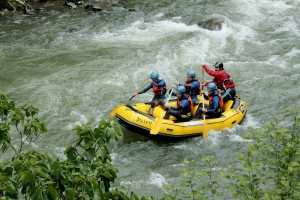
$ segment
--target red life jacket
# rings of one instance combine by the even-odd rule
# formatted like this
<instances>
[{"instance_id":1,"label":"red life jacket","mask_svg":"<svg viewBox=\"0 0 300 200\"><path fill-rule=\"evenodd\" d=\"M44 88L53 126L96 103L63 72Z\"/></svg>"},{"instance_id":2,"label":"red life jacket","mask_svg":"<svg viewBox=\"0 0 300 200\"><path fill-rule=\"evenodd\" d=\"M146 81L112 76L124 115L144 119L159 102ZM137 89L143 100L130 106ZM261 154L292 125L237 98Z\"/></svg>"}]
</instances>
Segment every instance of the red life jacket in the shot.
<instances>
[{"instance_id":1,"label":"red life jacket","mask_svg":"<svg viewBox=\"0 0 300 200\"><path fill-rule=\"evenodd\" d=\"M234 88L235 86L235 85L231 76L226 72L225 72L227 76L227 80L226 78L223 82L223 86L225 90L226 90L230 88Z\"/></svg>"},{"instance_id":2,"label":"red life jacket","mask_svg":"<svg viewBox=\"0 0 300 200\"><path fill-rule=\"evenodd\" d=\"M226 71L222 70L223 74L222 73L222 78L220 80L216 78L215 77L216 84L218 89L225 90L229 89L230 88L234 88L235 86L235 85L232 78Z\"/></svg>"},{"instance_id":3,"label":"red life jacket","mask_svg":"<svg viewBox=\"0 0 300 200\"><path fill-rule=\"evenodd\" d=\"M219 104L219 108L220 112L222 112L224 105L223 99L221 94L219 92L218 95L215 95L209 96L209 103L211 106L212 100L212 99L214 96L218 96L220 99Z\"/></svg>"},{"instance_id":4,"label":"red life jacket","mask_svg":"<svg viewBox=\"0 0 300 200\"><path fill-rule=\"evenodd\" d=\"M187 89L186 94L191 95L191 85L194 81L198 81L199 83L199 87L201 85L199 81L196 79L193 80L189 83L187 82L186 81L184 85L186 89ZM195 94L192 95L199 95L200 93L200 88L196 88Z\"/></svg>"},{"instance_id":5,"label":"red life jacket","mask_svg":"<svg viewBox=\"0 0 300 200\"><path fill-rule=\"evenodd\" d=\"M154 94L160 96L165 94L167 89L166 88L166 83L165 85L160 87L153 85L152 86L152 87ZM159 84L161 80L159 80L155 83Z\"/></svg>"},{"instance_id":6,"label":"red life jacket","mask_svg":"<svg viewBox=\"0 0 300 200\"><path fill-rule=\"evenodd\" d=\"M190 96L188 94L187 97L188 95L188 100L190 104L190 111L192 114L193 108L193 102ZM177 102L177 106L180 106L182 102L183 101L178 99Z\"/></svg>"}]
</instances>

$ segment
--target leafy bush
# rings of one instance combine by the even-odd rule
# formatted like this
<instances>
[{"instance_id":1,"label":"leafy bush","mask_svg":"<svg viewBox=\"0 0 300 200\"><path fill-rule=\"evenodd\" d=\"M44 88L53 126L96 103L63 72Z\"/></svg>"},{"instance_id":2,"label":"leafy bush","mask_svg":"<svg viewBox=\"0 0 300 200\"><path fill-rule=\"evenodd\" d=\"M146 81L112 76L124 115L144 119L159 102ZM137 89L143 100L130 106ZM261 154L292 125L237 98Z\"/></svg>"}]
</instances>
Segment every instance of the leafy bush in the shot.
<instances>
[{"instance_id":1,"label":"leafy bush","mask_svg":"<svg viewBox=\"0 0 300 200\"><path fill-rule=\"evenodd\" d=\"M118 140L122 135L120 128L113 119L105 120L101 120L95 128L89 125L78 126L73 130L76 130L77 140L65 150L66 160L60 160L53 158L53 155L46 155L31 149L24 153L23 147L25 143L29 144L41 135L47 132L44 122L41 122L37 117L38 113L38 109L26 104L19 107L15 107L15 102L3 93L0 93L0 142L2 153L4 153L11 148L15 154L5 162L0 164L0 198L3 199L35 199L39 200L44 199L127 199L138 199L134 192L127 196L121 191L111 188L110 184L116 179L118 170L112 165L109 151L107 145L111 140ZM16 150L12 144L11 136L13 132L17 132L19 136L19 148Z\"/></svg>"},{"instance_id":2,"label":"leafy bush","mask_svg":"<svg viewBox=\"0 0 300 200\"><path fill-rule=\"evenodd\" d=\"M300 120L299 116L300 106L295 109L288 109L285 113L280 116L276 116L272 122L266 124L262 129L245 134L243 137L252 141L249 145L246 152L239 155L235 166L229 166L220 172L213 169L218 169L216 157L212 156L206 156L200 160L201 165L205 164L205 170L196 171L196 167L200 165L195 163L195 161L184 161L186 167L181 171L182 177L180 186L171 185L171 184L166 185L167 193L163 199L215 199L224 198L223 193L230 196L225 198L236 199L249 199L253 200L262 199L299 200L300 192L300 134L299 132Z\"/></svg>"},{"instance_id":3,"label":"leafy bush","mask_svg":"<svg viewBox=\"0 0 300 200\"><path fill-rule=\"evenodd\" d=\"M244 137L253 141L248 147L248 149L246 153L240 155L238 159L240 166L231 169L232 173L223 175L230 181L229 187L235 197L239 197L245 199L299 199L300 193L300 139L299 128L300 124L299 111L299 107L295 109L288 109L282 116L276 116L272 122L268 123L260 130L248 133ZM290 123L286 123L287 119L289 119Z\"/></svg>"}]
</instances>

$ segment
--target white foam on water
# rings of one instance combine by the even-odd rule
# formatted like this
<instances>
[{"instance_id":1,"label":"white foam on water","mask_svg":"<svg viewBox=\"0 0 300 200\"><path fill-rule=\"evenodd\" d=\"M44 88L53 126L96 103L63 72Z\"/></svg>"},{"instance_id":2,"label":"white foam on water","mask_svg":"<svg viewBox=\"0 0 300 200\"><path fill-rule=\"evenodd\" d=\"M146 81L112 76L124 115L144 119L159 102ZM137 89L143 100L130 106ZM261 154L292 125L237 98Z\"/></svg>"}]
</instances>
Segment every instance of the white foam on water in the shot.
<instances>
[{"instance_id":1,"label":"white foam on water","mask_svg":"<svg viewBox=\"0 0 300 200\"><path fill-rule=\"evenodd\" d=\"M229 139L230 141L243 142L247 142L248 143L253 141L254 140L245 139L239 135L235 134L233 135L229 135Z\"/></svg>"},{"instance_id":2,"label":"white foam on water","mask_svg":"<svg viewBox=\"0 0 300 200\"><path fill-rule=\"evenodd\" d=\"M273 55L271 56L270 56L268 60L267 59L266 63L273 66L278 66L280 68L285 69L289 67L288 64L288 62L281 58L283 57L279 55Z\"/></svg>"},{"instance_id":3,"label":"white foam on water","mask_svg":"<svg viewBox=\"0 0 300 200\"><path fill-rule=\"evenodd\" d=\"M57 156L61 159L65 160L67 158L65 154L64 155L65 147L55 147L55 155Z\"/></svg>"},{"instance_id":4,"label":"white foam on water","mask_svg":"<svg viewBox=\"0 0 300 200\"><path fill-rule=\"evenodd\" d=\"M208 137L205 139L210 141L209 142L213 145L218 145L220 143L221 131L210 130L208 133Z\"/></svg>"},{"instance_id":5,"label":"white foam on water","mask_svg":"<svg viewBox=\"0 0 300 200\"><path fill-rule=\"evenodd\" d=\"M283 21L282 25L275 30L275 33L280 33L284 32L293 33L295 37L296 36L300 36L300 31L298 29L298 25L294 20L294 19L290 17L285 21Z\"/></svg>"},{"instance_id":6,"label":"white foam on water","mask_svg":"<svg viewBox=\"0 0 300 200\"><path fill-rule=\"evenodd\" d=\"M261 128L261 125L259 121L257 121L257 119L252 116L252 115L248 113L247 112L246 117L243 122L241 126L245 128L246 130L250 127L252 127L256 129L257 128Z\"/></svg>"},{"instance_id":7,"label":"white foam on water","mask_svg":"<svg viewBox=\"0 0 300 200\"><path fill-rule=\"evenodd\" d=\"M181 144L179 145L175 145L174 147L175 149L186 150L190 147L191 150L192 148L187 144Z\"/></svg>"},{"instance_id":8,"label":"white foam on water","mask_svg":"<svg viewBox=\"0 0 300 200\"><path fill-rule=\"evenodd\" d=\"M294 47L293 47L290 52L285 55L287 57L291 59L291 58L295 57L299 57L300 55L300 49L298 49Z\"/></svg>"},{"instance_id":9,"label":"white foam on water","mask_svg":"<svg viewBox=\"0 0 300 200\"><path fill-rule=\"evenodd\" d=\"M162 188L165 183L166 183L166 179L160 174L151 172L148 178L148 179L143 180L131 181L121 181L120 183L121 185L132 186L136 188L142 187L143 189L145 185L152 185L157 187Z\"/></svg>"},{"instance_id":10,"label":"white foam on water","mask_svg":"<svg viewBox=\"0 0 300 200\"><path fill-rule=\"evenodd\" d=\"M247 15L253 19L254 20L258 20L256 21L263 20L265 19L261 17L265 17L271 15L269 14L274 14L279 15L277 14L282 14L287 10L293 8L293 6L288 4L284 1L264 0L244 0L240 1L235 1L237 4L237 12L239 12L242 14Z\"/></svg>"},{"instance_id":11,"label":"white foam on water","mask_svg":"<svg viewBox=\"0 0 300 200\"><path fill-rule=\"evenodd\" d=\"M182 163L178 163L180 164L172 164L171 166L176 169L177 168L178 168L181 167L179 168L186 167L186 164Z\"/></svg>"},{"instance_id":12,"label":"white foam on water","mask_svg":"<svg viewBox=\"0 0 300 200\"><path fill-rule=\"evenodd\" d=\"M182 33L187 32L199 31L201 29L197 25L193 25L189 26L185 24L180 22L176 22L173 20L160 20L151 22L147 22L142 18L130 24L127 28L118 30L108 31L102 33L98 33L94 35L94 41L104 42L102 41L104 40L107 42L137 42L140 44L145 41L146 43L156 41L167 36L174 34ZM173 18L177 20L181 18Z\"/></svg>"},{"instance_id":13,"label":"white foam on water","mask_svg":"<svg viewBox=\"0 0 300 200\"><path fill-rule=\"evenodd\" d=\"M160 174L151 172L149 180L149 181L150 184L160 187L161 189L166 182L166 179Z\"/></svg>"},{"instance_id":14,"label":"white foam on water","mask_svg":"<svg viewBox=\"0 0 300 200\"><path fill-rule=\"evenodd\" d=\"M81 114L80 111L79 112L76 108L75 110L72 110L70 114L72 116L77 118L78 120L76 122L68 124L67 126L67 130L71 130L78 125L82 125L87 123L88 121L85 115Z\"/></svg>"},{"instance_id":15,"label":"white foam on water","mask_svg":"<svg viewBox=\"0 0 300 200\"><path fill-rule=\"evenodd\" d=\"M261 78L255 77L251 79L247 79L246 81L239 83L241 84L250 85L256 82L257 81L263 79Z\"/></svg>"}]
</instances>

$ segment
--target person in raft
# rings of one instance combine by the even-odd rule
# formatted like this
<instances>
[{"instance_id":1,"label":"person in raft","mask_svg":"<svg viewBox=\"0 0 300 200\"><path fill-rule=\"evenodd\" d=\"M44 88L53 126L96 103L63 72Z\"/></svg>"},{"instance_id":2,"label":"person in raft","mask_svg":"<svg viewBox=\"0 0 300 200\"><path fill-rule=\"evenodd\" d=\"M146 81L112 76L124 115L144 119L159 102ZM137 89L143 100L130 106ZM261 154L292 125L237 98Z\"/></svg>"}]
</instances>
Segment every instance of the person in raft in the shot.
<instances>
[{"instance_id":1,"label":"person in raft","mask_svg":"<svg viewBox=\"0 0 300 200\"><path fill-rule=\"evenodd\" d=\"M186 88L183 86L178 86L176 89L177 102L177 106L169 106L167 103L165 106L166 111L167 111L164 117L164 119L169 119L170 115L174 116L175 117L177 122L188 121L192 118L192 114L193 106L192 100L190 96L186 94Z\"/></svg>"},{"instance_id":2,"label":"person in raft","mask_svg":"<svg viewBox=\"0 0 300 200\"><path fill-rule=\"evenodd\" d=\"M204 93L204 91L201 91L201 92L206 100L209 100L209 105L205 105L205 108L199 105L199 106L195 114L195 118L201 118L203 113L204 114L208 117L206 118L217 118L221 116L223 105L223 100L222 96L219 92L215 83L210 83L207 85L208 95L207 97Z\"/></svg>"},{"instance_id":3,"label":"person in raft","mask_svg":"<svg viewBox=\"0 0 300 200\"><path fill-rule=\"evenodd\" d=\"M151 107L149 110L148 114L152 116L153 116L153 112L155 107L158 105L162 105L163 108L166 100L166 96L165 95L167 90L165 81L163 79L159 79L159 74L155 71L150 74L150 78L148 81L150 84L141 91L134 94L134 96L147 92L148 90L152 88L154 93L154 96L151 102Z\"/></svg>"},{"instance_id":4,"label":"person in raft","mask_svg":"<svg viewBox=\"0 0 300 200\"><path fill-rule=\"evenodd\" d=\"M199 100L197 96L198 95L199 95L201 90L200 87L200 83L196 78L195 80L196 74L194 71L190 70L187 73L187 79L185 83L184 84L178 83L180 82L175 82L175 85L178 86L184 86L186 90L186 94L190 96L193 102L193 105L195 105L199 104ZM177 93L175 92L174 92L175 94Z\"/></svg>"},{"instance_id":5,"label":"person in raft","mask_svg":"<svg viewBox=\"0 0 300 200\"><path fill-rule=\"evenodd\" d=\"M211 82L215 83L219 90L220 88L223 99L224 102L234 99L234 98L236 94L235 85L231 76L224 70L224 66L223 63L216 62L214 65L215 69L215 71L212 70L205 64L202 65L203 69L205 70L208 75L215 77L210 81L205 83L202 85L206 86Z\"/></svg>"}]
</instances>

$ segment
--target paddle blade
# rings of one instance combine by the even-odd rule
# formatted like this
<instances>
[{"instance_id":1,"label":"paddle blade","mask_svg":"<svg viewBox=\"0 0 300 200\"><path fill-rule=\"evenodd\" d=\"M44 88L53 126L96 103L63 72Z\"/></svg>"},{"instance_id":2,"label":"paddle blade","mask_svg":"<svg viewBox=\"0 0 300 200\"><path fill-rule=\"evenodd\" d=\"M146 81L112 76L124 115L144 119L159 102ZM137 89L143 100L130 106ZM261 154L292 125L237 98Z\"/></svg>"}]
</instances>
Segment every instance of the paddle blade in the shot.
<instances>
[{"instance_id":1,"label":"paddle blade","mask_svg":"<svg viewBox=\"0 0 300 200\"><path fill-rule=\"evenodd\" d=\"M160 129L163 119L164 115L165 117L166 111L162 111L164 112L159 116L161 117L157 119L152 126L151 131L150 129L150 134L155 135L157 135Z\"/></svg>"},{"instance_id":2,"label":"paddle blade","mask_svg":"<svg viewBox=\"0 0 300 200\"><path fill-rule=\"evenodd\" d=\"M206 138L208 135L208 129L206 123L206 122L204 119L203 132L202 133L203 139L207 139Z\"/></svg>"}]
</instances>

